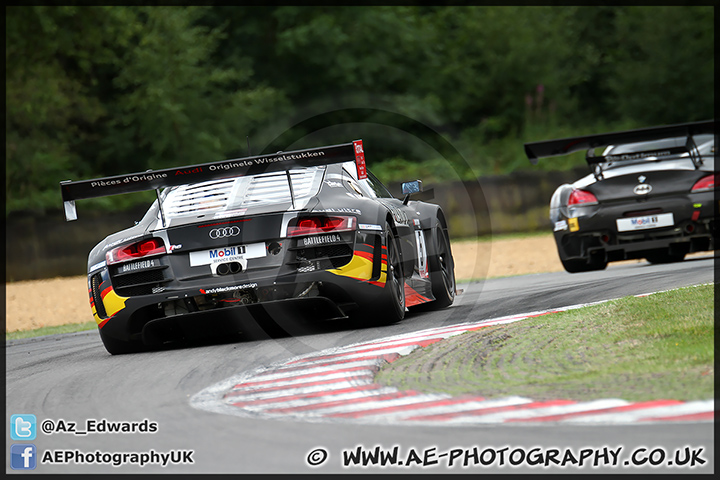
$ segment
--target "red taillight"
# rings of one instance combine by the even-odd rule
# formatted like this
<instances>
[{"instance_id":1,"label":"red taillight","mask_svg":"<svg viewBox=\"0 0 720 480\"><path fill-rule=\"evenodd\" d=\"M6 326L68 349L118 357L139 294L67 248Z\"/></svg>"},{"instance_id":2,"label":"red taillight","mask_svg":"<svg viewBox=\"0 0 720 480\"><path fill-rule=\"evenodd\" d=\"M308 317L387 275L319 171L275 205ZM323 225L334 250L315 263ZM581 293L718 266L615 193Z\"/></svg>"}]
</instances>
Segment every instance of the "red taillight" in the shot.
<instances>
[{"instance_id":1,"label":"red taillight","mask_svg":"<svg viewBox=\"0 0 720 480\"><path fill-rule=\"evenodd\" d=\"M599 202L593 193L587 191L574 189L570 195L568 201L568 206L575 205L591 205L596 204Z\"/></svg>"},{"instance_id":2,"label":"red taillight","mask_svg":"<svg viewBox=\"0 0 720 480\"><path fill-rule=\"evenodd\" d=\"M152 238L124 246L118 247L106 253L106 261L108 265L131 260L166 253L166 251L163 240L159 238Z\"/></svg>"},{"instance_id":3,"label":"red taillight","mask_svg":"<svg viewBox=\"0 0 720 480\"><path fill-rule=\"evenodd\" d=\"M698 192L714 190L717 183L718 173L713 173L715 174L708 175L702 178L695 183L690 192Z\"/></svg>"},{"instance_id":4,"label":"red taillight","mask_svg":"<svg viewBox=\"0 0 720 480\"><path fill-rule=\"evenodd\" d=\"M351 231L356 229L356 221L355 217L305 217L298 220L295 226L288 226L288 236L300 236L345 231Z\"/></svg>"},{"instance_id":5,"label":"red taillight","mask_svg":"<svg viewBox=\"0 0 720 480\"><path fill-rule=\"evenodd\" d=\"M322 224L321 219L315 218L307 218L305 219L298 220L298 224L294 231L300 231L313 230L321 228Z\"/></svg>"}]
</instances>

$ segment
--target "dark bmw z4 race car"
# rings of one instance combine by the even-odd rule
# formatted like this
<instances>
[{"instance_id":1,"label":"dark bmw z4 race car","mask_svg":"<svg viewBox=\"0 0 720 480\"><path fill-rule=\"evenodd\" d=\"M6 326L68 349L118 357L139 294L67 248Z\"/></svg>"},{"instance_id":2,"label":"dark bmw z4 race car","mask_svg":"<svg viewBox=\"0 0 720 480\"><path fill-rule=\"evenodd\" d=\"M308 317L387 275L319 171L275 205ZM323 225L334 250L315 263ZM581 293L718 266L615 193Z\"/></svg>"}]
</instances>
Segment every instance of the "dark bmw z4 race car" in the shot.
<instances>
[{"instance_id":1,"label":"dark bmw z4 race car","mask_svg":"<svg viewBox=\"0 0 720 480\"><path fill-rule=\"evenodd\" d=\"M560 185L552 196L550 204L550 216L560 259L566 271L573 273L604 269L608 262L630 259L644 258L653 263L681 262L688 253L715 250L717 204L715 194L718 176L714 166L715 157L714 120L656 127L581 137L537 142L525 144L525 153L533 164L538 158L569 154L586 149L586 159L593 172L571 184ZM595 149L602 149L599 156Z\"/></svg>"},{"instance_id":2,"label":"dark bmw z4 race car","mask_svg":"<svg viewBox=\"0 0 720 480\"><path fill-rule=\"evenodd\" d=\"M67 221L77 219L75 200L155 189L158 198L137 225L109 236L91 250L88 260L88 286L91 308L106 349L112 354L137 351L168 341L196 338L207 330L237 333L243 321L272 322L281 316L301 320L352 320L369 326L403 320L406 310L438 309L452 305L455 295L454 264L444 215L440 206L409 198L423 189L419 180L403 184L404 199L396 199L366 168L361 140L344 144L89 180L60 182Z\"/></svg>"}]
</instances>

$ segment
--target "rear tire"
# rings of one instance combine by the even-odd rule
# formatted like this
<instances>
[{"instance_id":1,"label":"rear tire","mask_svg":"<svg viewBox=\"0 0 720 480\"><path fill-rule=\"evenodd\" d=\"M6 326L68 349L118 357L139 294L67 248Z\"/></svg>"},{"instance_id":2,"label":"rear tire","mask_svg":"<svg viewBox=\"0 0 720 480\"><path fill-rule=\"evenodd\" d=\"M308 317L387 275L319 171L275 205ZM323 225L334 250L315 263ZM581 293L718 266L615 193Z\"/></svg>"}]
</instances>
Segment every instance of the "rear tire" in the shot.
<instances>
[{"instance_id":1,"label":"rear tire","mask_svg":"<svg viewBox=\"0 0 720 480\"><path fill-rule=\"evenodd\" d=\"M384 243L387 249L387 262L386 281L379 298L370 305L364 306L359 312L359 321L366 325L388 325L401 321L405 315L405 302L404 279L400 257L400 249L396 238L389 224L386 224L384 232L385 236Z\"/></svg>"},{"instance_id":2,"label":"rear tire","mask_svg":"<svg viewBox=\"0 0 720 480\"><path fill-rule=\"evenodd\" d=\"M680 262L684 260L686 253L678 254L671 254L664 250L659 251L649 252L645 257L648 262L652 264L660 264Z\"/></svg>"},{"instance_id":3,"label":"rear tire","mask_svg":"<svg viewBox=\"0 0 720 480\"><path fill-rule=\"evenodd\" d=\"M110 354L115 355L133 353L144 351L145 349L144 345L140 342L136 341L122 341L109 336L103 333L101 328L99 332L101 339L106 349Z\"/></svg>"},{"instance_id":4,"label":"rear tire","mask_svg":"<svg viewBox=\"0 0 720 480\"><path fill-rule=\"evenodd\" d=\"M565 270L569 273L577 273L593 271L600 270L604 270L607 266L607 261L589 261L585 259L562 260L561 258L561 262Z\"/></svg>"}]
</instances>

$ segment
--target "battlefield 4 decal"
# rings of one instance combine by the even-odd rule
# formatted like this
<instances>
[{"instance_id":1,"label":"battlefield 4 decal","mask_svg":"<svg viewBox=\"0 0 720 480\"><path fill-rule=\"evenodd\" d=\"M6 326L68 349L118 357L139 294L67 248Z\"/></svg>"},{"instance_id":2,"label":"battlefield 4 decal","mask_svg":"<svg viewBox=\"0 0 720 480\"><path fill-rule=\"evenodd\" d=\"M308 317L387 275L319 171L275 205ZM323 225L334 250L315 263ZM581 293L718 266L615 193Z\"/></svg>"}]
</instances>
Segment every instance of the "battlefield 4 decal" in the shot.
<instances>
[{"instance_id":1,"label":"battlefield 4 decal","mask_svg":"<svg viewBox=\"0 0 720 480\"><path fill-rule=\"evenodd\" d=\"M154 258L149 260L144 260L120 265L117 270L118 273L126 273L139 270L142 270L154 267L160 264Z\"/></svg>"},{"instance_id":2,"label":"battlefield 4 decal","mask_svg":"<svg viewBox=\"0 0 720 480\"><path fill-rule=\"evenodd\" d=\"M310 237L306 237L299 239L298 243L300 243L304 246L309 246L322 245L342 242L343 240L341 236L337 234L331 234L327 235Z\"/></svg>"}]
</instances>

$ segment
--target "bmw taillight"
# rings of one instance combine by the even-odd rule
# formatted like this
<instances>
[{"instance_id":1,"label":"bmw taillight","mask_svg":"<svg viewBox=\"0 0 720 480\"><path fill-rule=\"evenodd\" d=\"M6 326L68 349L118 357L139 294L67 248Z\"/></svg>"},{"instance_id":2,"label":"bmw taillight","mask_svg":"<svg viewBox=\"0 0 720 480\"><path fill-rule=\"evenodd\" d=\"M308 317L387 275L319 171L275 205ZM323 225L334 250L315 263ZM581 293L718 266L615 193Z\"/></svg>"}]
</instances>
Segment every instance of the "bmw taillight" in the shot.
<instances>
[{"instance_id":1,"label":"bmw taillight","mask_svg":"<svg viewBox=\"0 0 720 480\"><path fill-rule=\"evenodd\" d=\"M590 192L584 190L574 189L571 193L568 199L568 206L577 205L581 206L590 205L594 205L598 203L596 196Z\"/></svg>"},{"instance_id":2,"label":"bmw taillight","mask_svg":"<svg viewBox=\"0 0 720 480\"><path fill-rule=\"evenodd\" d=\"M315 216L299 218L296 220L295 224L288 227L288 236L300 236L329 233L333 233L345 231L352 231L356 229L356 221L355 217L326 217Z\"/></svg>"},{"instance_id":3,"label":"bmw taillight","mask_svg":"<svg viewBox=\"0 0 720 480\"><path fill-rule=\"evenodd\" d=\"M691 192L701 192L714 190L717 183L718 173L714 173L706 176L697 181L692 187Z\"/></svg>"},{"instance_id":4,"label":"bmw taillight","mask_svg":"<svg viewBox=\"0 0 720 480\"><path fill-rule=\"evenodd\" d=\"M115 248L106 253L106 262L108 265L157 255L166 253L165 245L161 238L155 237L131 244Z\"/></svg>"}]
</instances>

